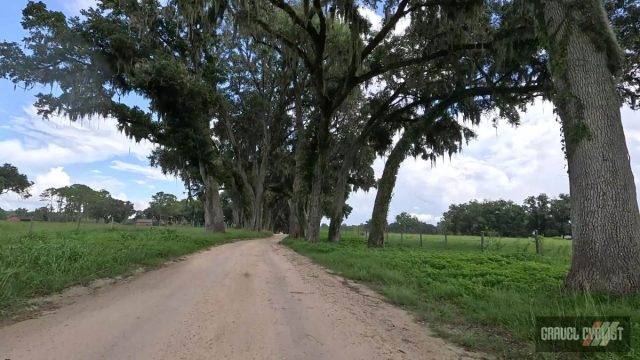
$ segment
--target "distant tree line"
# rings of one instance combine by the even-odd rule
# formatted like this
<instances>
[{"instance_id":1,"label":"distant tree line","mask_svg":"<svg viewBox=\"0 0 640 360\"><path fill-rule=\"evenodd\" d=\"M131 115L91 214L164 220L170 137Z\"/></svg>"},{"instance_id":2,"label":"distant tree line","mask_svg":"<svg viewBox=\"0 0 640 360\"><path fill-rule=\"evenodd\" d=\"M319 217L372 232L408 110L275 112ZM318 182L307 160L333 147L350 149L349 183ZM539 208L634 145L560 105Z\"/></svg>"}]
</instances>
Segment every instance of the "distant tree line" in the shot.
<instances>
[{"instance_id":1,"label":"distant tree line","mask_svg":"<svg viewBox=\"0 0 640 360\"><path fill-rule=\"evenodd\" d=\"M388 225L388 231L398 233L415 233L434 234L438 232L437 226L419 220L417 216L410 214L406 212L402 212L396 216L395 221Z\"/></svg>"},{"instance_id":2,"label":"distant tree line","mask_svg":"<svg viewBox=\"0 0 640 360\"><path fill-rule=\"evenodd\" d=\"M455 234L476 235L483 231L509 237L528 236L535 231L544 236L562 236L570 234L570 213L569 196L561 193L558 198L552 199L545 194L541 194L537 196L531 196L525 199L522 206L508 200L485 201L480 202L475 200L466 203L450 205L449 209L444 214L438 226L444 231Z\"/></svg>"},{"instance_id":3,"label":"distant tree line","mask_svg":"<svg viewBox=\"0 0 640 360\"><path fill-rule=\"evenodd\" d=\"M95 221L114 222L122 222L126 220L135 213L134 207L131 202L113 198L109 192L105 190L101 190L97 191L86 185L82 184L73 184L73 185L56 188L49 188L40 194L40 200L48 204L34 211L35 220L54 221L67 221L74 220L78 223L87 218Z\"/></svg>"},{"instance_id":4,"label":"distant tree line","mask_svg":"<svg viewBox=\"0 0 640 360\"><path fill-rule=\"evenodd\" d=\"M395 217L395 221L388 224L387 229L388 232L399 233L412 233L416 234L420 233L427 234L435 234L439 231L437 226L422 221L415 215L406 212L402 212ZM371 227L371 220L359 225L343 225L343 230L351 230L370 231Z\"/></svg>"},{"instance_id":5,"label":"distant tree line","mask_svg":"<svg viewBox=\"0 0 640 360\"><path fill-rule=\"evenodd\" d=\"M204 215L204 211L202 201L196 198L188 197L179 201L176 196L172 194L163 192L158 192L152 196L149 206L145 209L136 213L136 218L145 218L154 220L157 224L190 224L195 226L199 226L203 225Z\"/></svg>"}]
</instances>

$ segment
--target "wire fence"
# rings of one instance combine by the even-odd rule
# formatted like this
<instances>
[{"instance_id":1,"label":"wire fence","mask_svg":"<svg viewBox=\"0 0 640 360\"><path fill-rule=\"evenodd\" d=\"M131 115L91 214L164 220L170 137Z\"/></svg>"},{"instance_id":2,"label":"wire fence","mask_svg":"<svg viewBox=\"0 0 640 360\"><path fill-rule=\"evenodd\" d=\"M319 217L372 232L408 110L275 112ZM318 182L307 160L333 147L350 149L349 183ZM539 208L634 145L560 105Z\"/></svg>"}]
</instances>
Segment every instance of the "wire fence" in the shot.
<instances>
[{"instance_id":1,"label":"wire fence","mask_svg":"<svg viewBox=\"0 0 640 360\"><path fill-rule=\"evenodd\" d=\"M394 232L385 232L385 247L392 248L399 248L433 250L468 251L505 253L520 253L531 254L546 257L570 257L572 244L571 240L560 237L543 237L535 232L529 237L503 237L491 232L481 232L476 235L461 235L445 233L433 234ZM355 237L364 242L368 237L368 231L361 229L353 230Z\"/></svg>"}]
</instances>

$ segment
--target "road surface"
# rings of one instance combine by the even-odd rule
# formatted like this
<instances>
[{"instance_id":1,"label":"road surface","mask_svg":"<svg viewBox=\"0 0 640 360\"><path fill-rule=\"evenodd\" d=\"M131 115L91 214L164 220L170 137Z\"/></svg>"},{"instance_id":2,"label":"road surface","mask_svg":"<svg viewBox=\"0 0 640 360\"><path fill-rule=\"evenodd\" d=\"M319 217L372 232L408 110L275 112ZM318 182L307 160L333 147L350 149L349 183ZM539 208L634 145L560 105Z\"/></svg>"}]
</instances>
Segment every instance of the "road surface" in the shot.
<instances>
[{"instance_id":1,"label":"road surface","mask_svg":"<svg viewBox=\"0 0 640 360\"><path fill-rule=\"evenodd\" d=\"M70 303L42 316L0 328L0 359L332 359L454 359L478 357L433 336L405 312L386 303L369 289L328 273L320 267L278 243L282 235L266 239L241 241L212 248L163 267L105 287L91 294L78 295Z\"/></svg>"}]
</instances>

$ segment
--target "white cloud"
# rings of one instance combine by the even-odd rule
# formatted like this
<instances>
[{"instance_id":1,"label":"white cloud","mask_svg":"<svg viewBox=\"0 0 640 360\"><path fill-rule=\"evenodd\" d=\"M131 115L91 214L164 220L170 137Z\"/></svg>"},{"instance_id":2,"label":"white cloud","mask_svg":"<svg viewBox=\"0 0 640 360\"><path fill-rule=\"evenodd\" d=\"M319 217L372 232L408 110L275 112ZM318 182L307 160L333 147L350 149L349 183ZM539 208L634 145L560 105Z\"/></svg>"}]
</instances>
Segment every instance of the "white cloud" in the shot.
<instances>
[{"instance_id":1,"label":"white cloud","mask_svg":"<svg viewBox=\"0 0 640 360\"><path fill-rule=\"evenodd\" d=\"M358 10L359 14L370 22L372 26L372 30L378 32L381 28L382 24L382 20L381 16L377 14L374 10L368 7L359 7Z\"/></svg>"},{"instance_id":2,"label":"white cloud","mask_svg":"<svg viewBox=\"0 0 640 360\"><path fill-rule=\"evenodd\" d=\"M176 181L177 179L172 176L164 175L160 169L148 166L144 166L131 163L124 162L116 160L112 162L111 168L117 170L139 174L144 176L149 179L155 180L170 181Z\"/></svg>"},{"instance_id":3,"label":"white cloud","mask_svg":"<svg viewBox=\"0 0 640 360\"><path fill-rule=\"evenodd\" d=\"M393 35L399 36L404 35L404 34L406 30L410 25L411 21L411 19L409 15L405 15L405 16L399 19L393 31Z\"/></svg>"},{"instance_id":4,"label":"white cloud","mask_svg":"<svg viewBox=\"0 0 640 360\"><path fill-rule=\"evenodd\" d=\"M495 129L487 118L476 130L479 137L464 147L463 152L452 157L438 160L435 165L423 160L410 158L404 161L400 169L389 212L389 221L402 211L409 211L434 223L450 204L464 202L474 199L509 199L519 203L526 197L544 192L551 196L569 192L566 162L562 148L560 127L550 103L536 102L522 116L522 123L517 128L501 122ZM623 108L622 113L626 136L637 188L640 184L640 113ZM360 191L351 195L348 202L354 209L346 223L352 224L363 222L370 218L376 192L374 188L368 193ZM374 163L373 167L377 178L381 176L385 159L379 158Z\"/></svg>"},{"instance_id":5,"label":"white cloud","mask_svg":"<svg viewBox=\"0 0 640 360\"><path fill-rule=\"evenodd\" d=\"M436 224L440 220L441 216L435 216L431 214L411 213L409 214L412 215L416 217L421 221L427 223Z\"/></svg>"},{"instance_id":6,"label":"white cloud","mask_svg":"<svg viewBox=\"0 0 640 360\"><path fill-rule=\"evenodd\" d=\"M39 116L34 107L25 109L25 117L14 117L7 121L7 125L0 126L0 130L9 134L17 134L16 138L0 141L0 154L9 154L8 161L20 168L28 168L42 170L53 165L60 166L72 164L87 163L106 160L115 156L126 156L131 155L138 159L145 160L153 148L152 144L147 141L136 143L117 130L117 122L113 119L94 118L73 122L63 116L53 116L48 120L44 120Z\"/></svg>"},{"instance_id":7,"label":"white cloud","mask_svg":"<svg viewBox=\"0 0 640 360\"><path fill-rule=\"evenodd\" d=\"M35 192L38 194L43 191L49 188L57 188L66 186L71 185L71 180L70 176L66 173L63 167L56 167L51 169L47 172L43 174L37 175L34 184L34 190L40 190L40 192Z\"/></svg>"},{"instance_id":8,"label":"white cloud","mask_svg":"<svg viewBox=\"0 0 640 360\"><path fill-rule=\"evenodd\" d=\"M46 205L40 201L40 194L45 190L51 188L55 188L67 186L72 184L70 175L65 171L63 167L54 167L44 173L35 176L34 185L28 190L32 196L26 199L21 198L19 195L11 193L0 196L0 208L7 209L14 209L20 207L32 209Z\"/></svg>"},{"instance_id":9,"label":"white cloud","mask_svg":"<svg viewBox=\"0 0 640 360\"><path fill-rule=\"evenodd\" d=\"M91 7L95 7L98 1L94 0L67 0L65 6L68 11L74 13L79 13L80 10L87 9Z\"/></svg>"},{"instance_id":10,"label":"white cloud","mask_svg":"<svg viewBox=\"0 0 640 360\"><path fill-rule=\"evenodd\" d=\"M366 19L371 23L371 31L377 32L381 30L383 21L382 16L375 12L372 8L360 6L358 9L359 14ZM406 15L398 20L391 34L398 36L403 35L410 24L411 20L410 16Z\"/></svg>"},{"instance_id":11,"label":"white cloud","mask_svg":"<svg viewBox=\"0 0 640 360\"><path fill-rule=\"evenodd\" d=\"M82 183L88 186L97 191L102 190L107 190L110 194L121 193L125 187L125 183L120 180L116 178L111 176L97 175L93 175L92 177L85 179L79 179L78 182Z\"/></svg>"},{"instance_id":12,"label":"white cloud","mask_svg":"<svg viewBox=\"0 0 640 360\"><path fill-rule=\"evenodd\" d=\"M134 205L134 209L138 211L141 211L147 209L149 206L149 201L147 200L134 200L136 201L132 201Z\"/></svg>"}]
</instances>

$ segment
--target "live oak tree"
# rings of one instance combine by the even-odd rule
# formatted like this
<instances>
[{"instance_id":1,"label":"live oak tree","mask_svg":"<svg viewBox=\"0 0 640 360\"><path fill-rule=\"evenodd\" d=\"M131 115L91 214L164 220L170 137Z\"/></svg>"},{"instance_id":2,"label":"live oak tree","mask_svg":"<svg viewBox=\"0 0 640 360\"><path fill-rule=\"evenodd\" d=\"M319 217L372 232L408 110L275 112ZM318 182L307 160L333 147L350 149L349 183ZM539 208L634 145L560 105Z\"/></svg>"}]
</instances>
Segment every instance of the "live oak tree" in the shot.
<instances>
[{"instance_id":1,"label":"live oak tree","mask_svg":"<svg viewBox=\"0 0 640 360\"><path fill-rule=\"evenodd\" d=\"M490 25L490 17L481 8L483 1L455 2L413 2L408 0L396 2L382 2L385 11L380 30L372 31L369 23L359 15L358 4L350 2L323 3L318 1L291 2L271 0L251 1L244 9L244 14L256 28L276 39L296 53L309 72L318 116L313 127L315 139L312 185L310 194L307 238L313 242L318 240L318 226L322 214L321 197L324 179L323 175L333 138L331 130L336 113L350 95L367 83L378 82L386 74L413 66L421 66L454 56L463 57L467 54L491 48L491 41L479 36L467 36L474 20L465 23L465 15L475 20L474 11L485 15L485 24ZM342 181L335 190L335 202L328 213L332 221L330 239L335 240L339 239L338 231L342 218L340 211L347 193L346 182ZM423 32L416 31L412 37L397 35L394 31L399 21L407 17L419 25L415 28L429 31ZM357 150L344 152L345 173L349 171L349 158ZM363 136L358 138L367 139L367 130L363 129ZM453 18L463 21L451 22L447 18ZM362 144L367 142L357 140L353 142ZM517 45L508 50L518 50ZM391 100L386 106L393 105ZM424 43L419 45L420 38Z\"/></svg>"},{"instance_id":2,"label":"live oak tree","mask_svg":"<svg viewBox=\"0 0 640 360\"><path fill-rule=\"evenodd\" d=\"M442 49L440 56L428 62L419 63L392 71L384 81L388 84L397 82L395 95L398 99L391 103L385 115L385 122L391 121L401 125L383 133L379 140L383 144L402 128L402 134L390 151L378 187L372 217L368 242L370 246L383 246L388 209L400 164L409 155L420 156L433 162L440 156L452 154L459 151L462 144L473 136L472 131L464 123L476 125L484 118L493 114L514 124L519 123L518 110L536 96L544 93L547 86L547 72L537 50L537 45L533 38L512 34L513 29L522 26L516 23L495 27L490 11L483 11L482 2L477 2L450 12L431 12L429 8L413 11L411 24L406 31L406 37L395 46L408 52L416 48Z\"/></svg>"},{"instance_id":3,"label":"live oak tree","mask_svg":"<svg viewBox=\"0 0 640 360\"><path fill-rule=\"evenodd\" d=\"M6 163L0 167L0 195L10 192L13 192L20 195L24 197L30 197L29 189L33 184L33 182L29 181L26 175L20 173L18 169L14 166L8 163Z\"/></svg>"},{"instance_id":4,"label":"live oak tree","mask_svg":"<svg viewBox=\"0 0 640 360\"><path fill-rule=\"evenodd\" d=\"M227 50L225 54L228 84L225 90L228 99L225 113L221 115L221 132L229 146L229 166L234 173L232 192L243 198L238 201L248 203L247 219L248 227L260 231L270 214L265 214L265 204L268 187L268 174L277 167L273 160L273 153L284 144L292 122L288 112L293 101L292 83L295 75L290 59L282 50L268 43L269 40L253 36L247 36L229 31L226 35ZM234 195L232 203L238 202Z\"/></svg>"},{"instance_id":5,"label":"live oak tree","mask_svg":"<svg viewBox=\"0 0 640 360\"><path fill-rule=\"evenodd\" d=\"M621 78L637 91L637 63L633 64L633 56L637 60L638 41L628 39L629 33L622 33L622 39L636 43L626 43L627 62L610 23L602 1L538 0L532 2L542 42L549 55L549 68L553 78L553 100L561 121L570 184L573 249L572 264L565 283L569 289L615 293L630 293L640 291L640 216L635 185L621 120L621 94L618 90ZM630 6L618 8L617 19L623 26L626 18L632 18L631 23L638 24L638 6L632 2L623 2Z\"/></svg>"},{"instance_id":6,"label":"live oak tree","mask_svg":"<svg viewBox=\"0 0 640 360\"><path fill-rule=\"evenodd\" d=\"M111 116L118 120L120 128L136 140L145 139L180 152L186 162L198 169L204 189L205 229L215 231L224 231L225 227L219 195L218 164L218 150L210 125L221 105L217 88L221 80L216 53L217 40L215 30L224 9L224 4L211 1L139 1L102 0L95 8L82 11L83 17L67 19L62 13L48 10L42 2L29 2L23 13L23 26L29 33L24 42L25 51L16 43L0 43L0 74L19 84L30 86L37 84L54 84L57 91L37 96L36 108L45 117L55 112L65 112L72 120L91 115ZM135 93L149 100L149 112L127 104L120 97Z\"/></svg>"},{"instance_id":7,"label":"live oak tree","mask_svg":"<svg viewBox=\"0 0 640 360\"><path fill-rule=\"evenodd\" d=\"M362 68L363 63L389 32L401 16L396 16L392 24L381 36L374 38L366 45L361 41L361 36L366 29L366 23L358 13L354 3L344 3L344 8L327 7L319 1L304 1L299 5L276 0L251 2L241 9L252 25L281 42L295 53L304 65L309 74L310 86L314 93L314 106L318 114L312 126L314 138L311 184L308 205L306 236L312 242L319 242L319 228L322 215L322 192L325 179L323 173L327 167L331 140L331 125L336 112L357 86L376 76L382 69L373 69L365 73L358 73ZM347 47L337 47L332 44L347 44ZM405 8L400 8L399 15L403 12Z\"/></svg>"}]
</instances>

